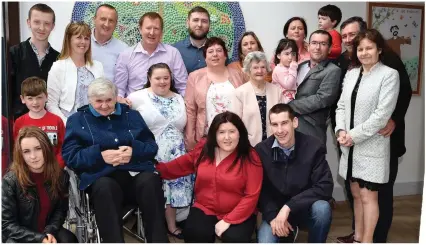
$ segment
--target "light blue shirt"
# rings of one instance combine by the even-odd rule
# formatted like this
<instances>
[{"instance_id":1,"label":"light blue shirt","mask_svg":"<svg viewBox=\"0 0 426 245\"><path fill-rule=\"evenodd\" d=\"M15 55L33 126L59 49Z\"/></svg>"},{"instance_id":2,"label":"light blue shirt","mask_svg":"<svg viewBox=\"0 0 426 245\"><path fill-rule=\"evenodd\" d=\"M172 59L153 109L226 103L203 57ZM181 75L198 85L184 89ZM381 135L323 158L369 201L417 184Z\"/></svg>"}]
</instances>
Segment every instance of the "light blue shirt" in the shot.
<instances>
[{"instance_id":1,"label":"light blue shirt","mask_svg":"<svg viewBox=\"0 0 426 245\"><path fill-rule=\"evenodd\" d=\"M113 82L115 74L115 65L119 54L129 47L127 44L113 37L105 43L101 44L96 40L94 35L95 29L93 29L92 32L91 39L92 59L98 61L102 63L104 69L104 73L106 78Z\"/></svg>"},{"instance_id":2,"label":"light blue shirt","mask_svg":"<svg viewBox=\"0 0 426 245\"><path fill-rule=\"evenodd\" d=\"M273 143L272 148L278 147L283 150L286 155L289 156L290 154L294 149L294 145L289 148L282 147L278 142L276 138Z\"/></svg>"}]
</instances>

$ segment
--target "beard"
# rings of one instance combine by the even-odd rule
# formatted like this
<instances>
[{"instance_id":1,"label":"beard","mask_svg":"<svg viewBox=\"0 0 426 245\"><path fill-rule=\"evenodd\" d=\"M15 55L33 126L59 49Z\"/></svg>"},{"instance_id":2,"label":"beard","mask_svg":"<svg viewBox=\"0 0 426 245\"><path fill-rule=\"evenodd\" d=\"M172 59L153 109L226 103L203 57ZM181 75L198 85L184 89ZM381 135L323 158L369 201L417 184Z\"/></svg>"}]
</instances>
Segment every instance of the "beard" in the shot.
<instances>
[{"instance_id":1,"label":"beard","mask_svg":"<svg viewBox=\"0 0 426 245\"><path fill-rule=\"evenodd\" d=\"M208 30L200 35L198 35L189 28L188 29L188 30L190 37L196 40L202 40L206 38L209 31L210 30Z\"/></svg>"}]
</instances>

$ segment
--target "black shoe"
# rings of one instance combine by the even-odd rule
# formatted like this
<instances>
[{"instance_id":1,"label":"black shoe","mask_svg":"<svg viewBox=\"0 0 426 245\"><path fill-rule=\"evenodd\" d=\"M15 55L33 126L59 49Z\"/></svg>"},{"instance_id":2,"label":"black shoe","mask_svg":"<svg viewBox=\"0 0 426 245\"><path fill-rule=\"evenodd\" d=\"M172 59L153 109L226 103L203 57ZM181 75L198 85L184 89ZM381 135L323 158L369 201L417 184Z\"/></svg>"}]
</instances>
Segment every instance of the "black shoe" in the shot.
<instances>
[{"instance_id":1,"label":"black shoe","mask_svg":"<svg viewBox=\"0 0 426 245\"><path fill-rule=\"evenodd\" d=\"M346 236L338 237L337 238L337 242L340 243L353 243L354 241L354 232L352 232L352 233Z\"/></svg>"},{"instance_id":2,"label":"black shoe","mask_svg":"<svg viewBox=\"0 0 426 245\"><path fill-rule=\"evenodd\" d=\"M298 235L299 230L298 226L295 226L294 231L290 231L289 235L286 237L279 237L279 241L277 242L282 243L295 243L296 240Z\"/></svg>"},{"instance_id":3,"label":"black shoe","mask_svg":"<svg viewBox=\"0 0 426 245\"><path fill-rule=\"evenodd\" d=\"M175 237L176 238L181 240L185 240L184 239L183 231L179 232L181 233L175 233L180 229L178 228L173 232L168 231L168 234Z\"/></svg>"}]
</instances>

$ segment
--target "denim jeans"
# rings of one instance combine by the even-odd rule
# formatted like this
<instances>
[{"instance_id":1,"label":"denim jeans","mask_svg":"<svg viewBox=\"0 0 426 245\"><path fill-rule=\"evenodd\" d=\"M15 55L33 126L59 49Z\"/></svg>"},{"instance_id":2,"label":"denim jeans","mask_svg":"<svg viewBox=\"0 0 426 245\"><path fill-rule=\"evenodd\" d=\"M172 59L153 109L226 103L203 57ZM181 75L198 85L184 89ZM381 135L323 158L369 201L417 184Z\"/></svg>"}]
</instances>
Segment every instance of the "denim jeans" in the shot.
<instances>
[{"instance_id":1,"label":"denim jeans","mask_svg":"<svg viewBox=\"0 0 426 245\"><path fill-rule=\"evenodd\" d=\"M307 228L309 234L308 239L308 243L326 243L327 237L331 224L332 217L332 213L330 205L327 201L319 200L314 203L309 210L309 212L305 212L303 211L299 212L295 215L290 214L289 221L291 225L298 225L301 229ZM270 224L265 221L263 221L259 229L258 234L258 243L278 243L278 236L272 235L272 230Z\"/></svg>"}]
</instances>

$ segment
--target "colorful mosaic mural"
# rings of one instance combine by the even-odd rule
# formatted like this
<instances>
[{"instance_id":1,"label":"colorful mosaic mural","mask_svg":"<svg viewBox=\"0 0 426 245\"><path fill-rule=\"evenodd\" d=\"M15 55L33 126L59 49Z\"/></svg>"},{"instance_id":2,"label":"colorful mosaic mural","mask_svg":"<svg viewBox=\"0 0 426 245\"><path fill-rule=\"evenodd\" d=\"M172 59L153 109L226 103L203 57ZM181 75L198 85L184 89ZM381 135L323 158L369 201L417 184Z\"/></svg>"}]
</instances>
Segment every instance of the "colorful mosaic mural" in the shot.
<instances>
[{"instance_id":1,"label":"colorful mosaic mural","mask_svg":"<svg viewBox=\"0 0 426 245\"><path fill-rule=\"evenodd\" d=\"M205 8L209 11L211 19L210 31L209 36L218 36L225 40L229 52L229 56L234 60L238 59L237 45L240 38L245 31L245 24L242 12L238 2L106 2L117 9L119 16L118 24L114 33L114 36L132 46L141 39L138 29L138 22L140 18L144 13L153 11L158 13L163 17L164 23L164 28L163 43L172 44L186 38L188 34L186 26L186 20L188 11L195 6L201 6ZM93 23L92 19L98 6L104 2L75 2L71 20L84 21L93 27Z\"/></svg>"}]
</instances>

